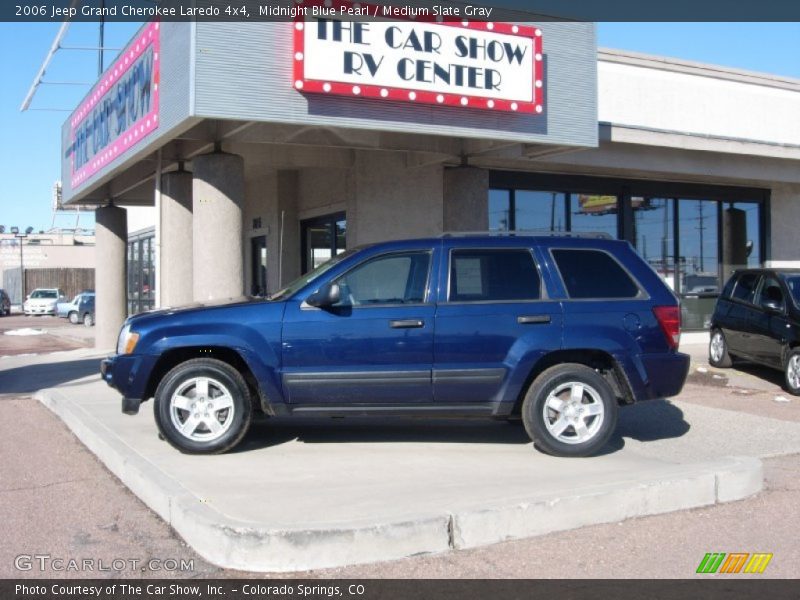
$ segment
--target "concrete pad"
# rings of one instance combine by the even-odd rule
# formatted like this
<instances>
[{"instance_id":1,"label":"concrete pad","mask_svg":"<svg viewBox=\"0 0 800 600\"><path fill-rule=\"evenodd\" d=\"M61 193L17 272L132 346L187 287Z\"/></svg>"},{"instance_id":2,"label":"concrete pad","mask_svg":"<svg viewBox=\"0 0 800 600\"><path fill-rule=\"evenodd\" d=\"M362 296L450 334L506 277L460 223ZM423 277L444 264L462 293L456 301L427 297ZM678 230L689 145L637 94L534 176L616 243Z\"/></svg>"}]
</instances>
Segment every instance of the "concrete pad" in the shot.
<instances>
[{"instance_id":1,"label":"concrete pad","mask_svg":"<svg viewBox=\"0 0 800 600\"><path fill-rule=\"evenodd\" d=\"M158 439L149 402L136 417L121 415L118 396L94 377L60 387L39 392L36 398L56 413L117 477L179 533L203 557L219 566L254 571L292 571L395 559L422 553L437 553L589 525L707 505L746 497L760 491L763 482L760 460L726 458L686 463L641 455L620 438L607 454L589 459L558 459L535 452L521 425L497 422L444 420L316 419L271 419L258 422L238 450L223 456L186 456Z\"/></svg>"}]
</instances>

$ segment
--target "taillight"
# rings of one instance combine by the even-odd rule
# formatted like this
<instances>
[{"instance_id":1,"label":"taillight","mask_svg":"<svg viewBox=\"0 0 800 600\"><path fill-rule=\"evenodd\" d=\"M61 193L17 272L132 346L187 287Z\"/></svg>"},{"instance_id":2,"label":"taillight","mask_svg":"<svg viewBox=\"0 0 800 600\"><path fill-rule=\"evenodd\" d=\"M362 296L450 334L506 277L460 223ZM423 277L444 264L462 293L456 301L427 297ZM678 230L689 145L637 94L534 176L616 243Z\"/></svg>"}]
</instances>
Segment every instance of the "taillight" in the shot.
<instances>
[{"instance_id":1,"label":"taillight","mask_svg":"<svg viewBox=\"0 0 800 600\"><path fill-rule=\"evenodd\" d=\"M669 347L674 350L678 348L680 339L681 319L680 306L658 306L653 308L653 311L665 336Z\"/></svg>"}]
</instances>

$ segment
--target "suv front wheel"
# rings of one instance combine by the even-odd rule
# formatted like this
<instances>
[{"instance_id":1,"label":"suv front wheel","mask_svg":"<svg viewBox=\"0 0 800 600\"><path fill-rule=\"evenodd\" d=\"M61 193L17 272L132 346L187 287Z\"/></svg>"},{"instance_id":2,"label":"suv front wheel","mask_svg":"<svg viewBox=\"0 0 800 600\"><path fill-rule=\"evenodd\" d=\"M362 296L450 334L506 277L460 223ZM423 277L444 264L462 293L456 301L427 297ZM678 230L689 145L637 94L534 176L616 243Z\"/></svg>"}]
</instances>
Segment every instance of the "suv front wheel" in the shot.
<instances>
[{"instance_id":1,"label":"suv front wheel","mask_svg":"<svg viewBox=\"0 0 800 600\"><path fill-rule=\"evenodd\" d=\"M527 432L538 449L553 456L580 457L595 454L607 443L616 426L618 409L615 394L606 380L594 370L584 365L568 363L551 367L540 374L527 391L522 407L522 419Z\"/></svg>"},{"instance_id":2,"label":"suv front wheel","mask_svg":"<svg viewBox=\"0 0 800 600\"><path fill-rule=\"evenodd\" d=\"M154 414L159 431L168 442L182 452L194 454L222 453L234 447L243 437L249 427L252 415L252 404L249 389L241 374L227 363L213 359L200 358L187 361L173 368L161 381L155 393Z\"/></svg>"}]
</instances>

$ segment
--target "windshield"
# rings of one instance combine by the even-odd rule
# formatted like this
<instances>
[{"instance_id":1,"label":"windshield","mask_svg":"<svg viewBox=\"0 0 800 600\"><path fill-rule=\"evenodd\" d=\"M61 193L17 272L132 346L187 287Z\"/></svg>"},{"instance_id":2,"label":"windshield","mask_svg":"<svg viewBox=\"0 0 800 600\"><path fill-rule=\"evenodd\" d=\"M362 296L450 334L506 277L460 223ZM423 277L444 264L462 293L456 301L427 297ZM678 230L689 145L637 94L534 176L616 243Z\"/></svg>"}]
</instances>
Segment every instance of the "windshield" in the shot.
<instances>
[{"instance_id":1,"label":"windshield","mask_svg":"<svg viewBox=\"0 0 800 600\"><path fill-rule=\"evenodd\" d=\"M272 301L278 301L283 300L289 297L309 283L315 280L344 259L363 249L366 246L359 246L359 247L348 250L332 258L315 269L296 279L286 287L269 296L268 299Z\"/></svg>"},{"instance_id":2,"label":"windshield","mask_svg":"<svg viewBox=\"0 0 800 600\"><path fill-rule=\"evenodd\" d=\"M31 298L46 299L55 299L59 296L55 290L36 290L31 294Z\"/></svg>"}]
</instances>

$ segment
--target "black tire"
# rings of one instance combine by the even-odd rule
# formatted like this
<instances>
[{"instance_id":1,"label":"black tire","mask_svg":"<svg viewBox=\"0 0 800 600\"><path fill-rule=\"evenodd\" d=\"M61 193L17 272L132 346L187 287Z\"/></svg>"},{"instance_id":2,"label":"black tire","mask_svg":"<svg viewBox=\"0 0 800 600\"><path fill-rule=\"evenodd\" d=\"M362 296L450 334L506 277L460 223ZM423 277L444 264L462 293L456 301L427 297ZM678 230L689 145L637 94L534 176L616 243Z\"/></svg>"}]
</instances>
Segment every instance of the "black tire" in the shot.
<instances>
[{"instance_id":1,"label":"black tire","mask_svg":"<svg viewBox=\"0 0 800 600\"><path fill-rule=\"evenodd\" d=\"M201 358L187 361L175 367L161 380L155 393L154 414L159 431L170 444L182 452L190 454L217 454L226 452L238 444L247 432L251 422L253 407L249 389L242 375L227 363L215 359ZM228 392L231 402L230 411L221 410L221 415L215 411L211 417L225 430L216 437L206 423L210 411L202 413L203 406L226 397L221 395L214 396L214 391L219 392L223 389ZM172 410L172 399L182 388L195 394L187 399L193 402L184 410L176 406L174 416ZM198 396L198 386L191 387L197 378L206 379L208 383L207 403ZM181 432L175 422L186 424L192 416L201 418L187 436ZM196 439L205 435L207 439ZM199 411L192 415L191 410ZM178 400L186 397L179 395Z\"/></svg>"},{"instance_id":2,"label":"black tire","mask_svg":"<svg viewBox=\"0 0 800 600\"><path fill-rule=\"evenodd\" d=\"M83 324L87 327L92 327L94 324L94 319L91 313L87 313L86 315L85 313L83 320Z\"/></svg>"},{"instance_id":3,"label":"black tire","mask_svg":"<svg viewBox=\"0 0 800 600\"><path fill-rule=\"evenodd\" d=\"M732 358L729 353L726 339L722 331L717 329L711 331L711 336L709 346L708 360L710 365L717 368L728 368L732 366L733 362Z\"/></svg>"},{"instance_id":4,"label":"black tire","mask_svg":"<svg viewBox=\"0 0 800 600\"><path fill-rule=\"evenodd\" d=\"M784 368L784 387L786 391L795 396L800 396L800 349L794 349L787 356Z\"/></svg>"},{"instance_id":5,"label":"black tire","mask_svg":"<svg viewBox=\"0 0 800 600\"><path fill-rule=\"evenodd\" d=\"M551 455L562 457L581 457L593 455L605 446L616 428L618 409L615 393L602 375L582 364L566 363L546 369L531 384L524 399L521 412L525 428L538 450ZM562 402L563 413L549 406L545 417L545 407L551 395L557 393L551 402ZM572 398L573 390L580 393L580 398ZM559 422L566 427L558 435ZM586 438L581 441L583 434L585 429Z\"/></svg>"},{"instance_id":6,"label":"black tire","mask_svg":"<svg viewBox=\"0 0 800 600\"><path fill-rule=\"evenodd\" d=\"M78 313L74 311L71 311L68 316L69 322L73 324L78 324L79 322Z\"/></svg>"}]
</instances>

